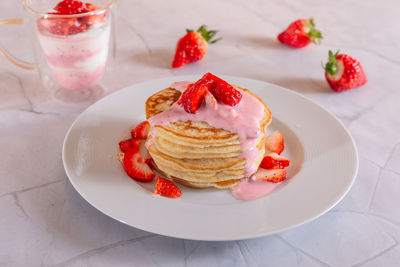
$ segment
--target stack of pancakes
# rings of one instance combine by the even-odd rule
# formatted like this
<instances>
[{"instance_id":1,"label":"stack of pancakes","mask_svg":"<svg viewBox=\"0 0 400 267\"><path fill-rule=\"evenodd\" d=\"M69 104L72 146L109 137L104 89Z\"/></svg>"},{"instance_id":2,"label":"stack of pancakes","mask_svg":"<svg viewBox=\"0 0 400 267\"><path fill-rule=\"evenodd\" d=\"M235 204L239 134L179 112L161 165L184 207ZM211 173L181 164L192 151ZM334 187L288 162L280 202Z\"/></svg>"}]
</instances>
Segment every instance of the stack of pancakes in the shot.
<instances>
[{"instance_id":1,"label":"stack of pancakes","mask_svg":"<svg viewBox=\"0 0 400 267\"><path fill-rule=\"evenodd\" d=\"M238 135L223 129L217 129L211 126L206 122L182 121L178 121L164 125L157 125L152 127L146 145L153 160L154 167L161 173L174 181L191 187L200 188L210 187L225 188L229 188L240 182L245 176L245 169L246 159L241 157L242 149ZM147 119L167 109L180 98L181 92L172 88L167 88L151 96L146 102L146 115ZM259 98L247 90L235 87L245 93L251 94L259 100L264 106L264 116L260 123L261 132L257 139L258 156L254 164L259 165L264 155L265 150L264 139L265 139L266 127L271 122L271 115L269 110Z\"/></svg>"}]
</instances>

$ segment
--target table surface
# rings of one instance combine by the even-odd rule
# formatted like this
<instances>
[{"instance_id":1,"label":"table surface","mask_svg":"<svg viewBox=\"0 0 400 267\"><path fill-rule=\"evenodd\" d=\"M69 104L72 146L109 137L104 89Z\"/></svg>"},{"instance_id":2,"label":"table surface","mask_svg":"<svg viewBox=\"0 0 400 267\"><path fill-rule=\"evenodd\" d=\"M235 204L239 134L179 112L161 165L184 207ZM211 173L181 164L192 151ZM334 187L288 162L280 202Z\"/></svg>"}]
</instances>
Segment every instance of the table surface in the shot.
<instances>
[{"instance_id":1,"label":"table surface","mask_svg":"<svg viewBox=\"0 0 400 267\"><path fill-rule=\"evenodd\" d=\"M127 226L106 216L88 204L72 187L63 169L61 154L63 139L73 120L94 101L66 103L53 99L51 93L42 88L36 72L21 70L0 57L0 148L2 155L0 162L0 266L398 266L400 259L400 193L400 95L398 78L400 71L399 1L361 1L322 1L315 0L293 1L178 1L137 1L119 0L117 41L118 42L117 67L102 83L109 93L139 82L158 78L188 74L214 73L251 78L276 84L300 93L314 100L336 115L350 131L357 144L360 161L359 172L355 183L346 197L328 213L307 224L279 234L250 240L223 242L203 242L164 237ZM327 85L321 65L327 58L327 52L338 49L361 61L369 79L365 86L343 93L334 93ZM195 28L202 24L217 29L224 40L210 47L204 61L177 69L170 68L177 39L183 34L186 27ZM324 37L321 45L295 50L276 42L276 35L295 19L313 16ZM1 27L1 43L20 57L31 59L31 52L21 26ZM23 13L21 1L0 1L0 18L21 17Z\"/></svg>"}]
</instances>

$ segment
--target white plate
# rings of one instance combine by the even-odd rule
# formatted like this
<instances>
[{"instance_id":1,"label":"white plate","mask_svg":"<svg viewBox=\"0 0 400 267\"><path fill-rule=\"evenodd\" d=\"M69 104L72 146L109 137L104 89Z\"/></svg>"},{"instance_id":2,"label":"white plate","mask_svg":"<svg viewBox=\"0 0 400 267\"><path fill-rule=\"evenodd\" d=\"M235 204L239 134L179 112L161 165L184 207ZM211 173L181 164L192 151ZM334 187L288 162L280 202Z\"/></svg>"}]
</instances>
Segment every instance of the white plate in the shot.
<instances>
[{"instance_id":1,"label":"white plate","mask_svg":"<svg viewBox=\"0 0 400 267\"><path fill-rule=\"evenodd\" d=\"M137 183L126 175L117 158L119 150L118 142L128 135L130 129L145 119L144 105L147 98L154 93L169 86L174 81L199 79L200 75L192 75L155 80L135 85L111 94L90 107L77 118L66 135L63 148L63 161L66 172L73 186L90 204L110 217L134 227L158 234L181 238L201 240L237 240L263 236L275 233L300 225L318 217L330 209L341 200L348 191L355 179L358 167L358 156L354 141L346 129L333 115L317 104L297 93L265 82L236 77L222 76L226 81L249 89L263 99L272 112L273 120L267 131L280 130L285 137L285 148L284 155L291 159L291 165L288 170L288 180L280 185L273 193L257 200L241 201L234 198L228 190L207 189L197 190L180 186L184 195L177 200L151 195L152 185Z\"/></svg>"}]
</instances>

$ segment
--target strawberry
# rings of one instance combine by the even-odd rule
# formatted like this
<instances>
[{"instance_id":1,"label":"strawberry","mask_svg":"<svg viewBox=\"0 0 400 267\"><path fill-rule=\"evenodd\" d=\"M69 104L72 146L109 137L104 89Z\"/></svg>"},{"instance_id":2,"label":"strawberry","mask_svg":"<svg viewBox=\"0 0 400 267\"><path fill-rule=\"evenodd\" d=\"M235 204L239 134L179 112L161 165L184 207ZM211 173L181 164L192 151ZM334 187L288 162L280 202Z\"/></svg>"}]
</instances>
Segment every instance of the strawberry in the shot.
<instances>
[{"instance_id":1,"label":"strawberry","mask_svg":"<svg viewBox=\"0 0 400 267\"><path fill-rule=\"evenodd\" d=\"M150 125L148 122L149 121L143 121L134 128L131 132L131 134L132 138L147 139L147 137L149 133Z\"/></svg>"},{"instance_id":2,"label":"strawberry","mask_svg":"<svg viewBox=\"0 0 400 267\"><path fill-rule=\"evenodd\" d=\"M349 90L354 88L365 84L368 80L366 75L359 61L347 55L343 54L339 54L338 50L334 55L332 51L329 51L329 60L325 66L325 77L330 86L334 91L339 92Z\"/></svg>"},{"instance_id":3,"label":"strawberry","mask_svg":"<svg viewBox=\"0 0 400 267\"><path fill-rule=\"evenodd\" d=\"M308 19L300 19L293 22L289 25L287 29L278 35L278 40L283 43L296 48L301 48L306 46L312 42L315 43L319 42L323 38L321 32L316 29L313 18Z\"/></svg>"},{"instance_id":4,"label":"strawberry","mask_svg":"<svg viewBox=\"0 0 400 267\"><path fill-rule=\"evenodd\" d=\"M238 104L240 101L242 97L242 95L240 91L235 89L234 87L225 81L214 75L210 74L209 77L214 80L214 82L211 86L209 90L213 94L217 101L230 106L234 106Z\"/></svg>"},{"instance_id":5,"label":"strawberry","mask_svg":"<svg viewBox=\"0 0 400 267\"><path fill-rule=\"evenodd\" d=\"M205 96L208 91L208 89L214 81L214 80L210 79L210 73L207 73L199 80L189 87L182 93L181 97L178 101L178 104L182 105L186 112L191 113L195 113L199 108L204 100Z\"/></svg>"},{"instance_id":6,"label":"strawberry","mask_svg":"<svg viewBox=\"0 0 400 267\"><path fill-rule=\"evenodd\" d=\"M80 1L72 0L64 0L60 2L53 8L58 12L58 14L64 15L79 14L88 12L93 11L98 9L98 7L92 4L88 3L84 3Z\"/></svg>"},{"instance_id":7,"label":"strawberry","mask_svg":"<svg viewBox=\"0 0 400 267\"><path fill-rule=\"evenodd\" d=\"M119 145L121 152L127 152L129 150L139 150L140 144L141 144L141 140L140 139L136 139L130 138L131 139L124 140L120 142L119 141Z\"/></svg>"},{"instance_id":8,"label":"strawberry","mask_svg":"<svg viewBox=\"0 0 400 267\"><path fill-rule=\"evenodd\" d=\"M290 160L284 157L279 156L277 153L272 152L264 157L260 165L261 168L268 169L282 169L289 166L290 162Z\"/></svg>"},{"instance_id":9,"label":"strawberry","mask_svg":"<svg viewBox=\"0 0 400 267\"><path fill-rule=\"evenodd\" d=\"M146 162L146 160L141 154L139 150L140 149L132 149L125 152L122 164L123 164L125 170L128 175L135 180L143 182L148 182L152 181L155 176L155 174L151 169Z\"/></svg>"},{"instance_id":10,"label":"strawberry","mask_svg":"<svg viewBox=\"0 0 400 267\"><path fill-rule=\"evenodd\" d=\"M208 48L208 43L212 44L216 42L222 38L211 40L215 35L218 31L207 31L206 26L202 25L196 32L190 29L186 29L186 34L178 41L174 59L172 63L172 68L178 68L183 66L189 63L197 61L201 59L205 56Z\"/></svg>"},{"instance_id":11,"label":"strawberry","mask_svg":"<svg viewBox=\"0 0 400 267\"><path fill-rule=\"evenodd\" d=\"M44 17L39 20L39 26L40 28L48 31L53 34L58 35L63 35L67 36L83 32L87 30L91 25L98 23L104 22L105 14L99 14L97 15L90 15L77 18L58 18L52 17L46 18ZM63 0L57 4L54 9L58 12L50 12L47 14L56 15L65 15L80 14L89 12L94 11L100 8L90 3L84 3L80 1L72 0Z\"/></svg>"},{"instance_id":12,"label":"strawberry","mask_svg":"<svg viewBox=\"0 0 400 267\"><path fill-rule=\"evenodd\" d=\"M284 138L282 134L278 131L275 131L270 134L270 135L266 137L265 141L266 149L270 152L274 152L278 154L281 154L284 149Z\"/></svg>"},{"instance_id":13,"label":"strawberry","mask_svg":"<svg viewBox=\"0 0 400 267\"><path fill-rule=\"evenodd\" d=\"M272 169L266 170L268 169L259 168L255 174L254 173L254 177L258 180L261 180L269 182L278 183L286 179L286 177L287 171L284 169Z\"/></svg>"},{"instance_id":14,"label":"strawberry","mask_svg":"<svg viewBox=\"0 0 400 267\"><path fill-rule=\"evenodd\" d=\"M159 195L166 197L173 198L179 198L182 194L181 190L172 182L171 181L164 178L158 177L157 180L156 185L154 190L154 194Z\"/></svg>"},{"instance_id":15,"label":"strawberry","mask_svg":"<svg viewBox=\"0 0 400 267\"><path fill-rule=\"evenodd\" d=\"M212 109L217 110L217 102L214 96L208 91L207 91L205 95L205 101L206 105L212 106L211 107Z\"/></svg>"}]
</instances>

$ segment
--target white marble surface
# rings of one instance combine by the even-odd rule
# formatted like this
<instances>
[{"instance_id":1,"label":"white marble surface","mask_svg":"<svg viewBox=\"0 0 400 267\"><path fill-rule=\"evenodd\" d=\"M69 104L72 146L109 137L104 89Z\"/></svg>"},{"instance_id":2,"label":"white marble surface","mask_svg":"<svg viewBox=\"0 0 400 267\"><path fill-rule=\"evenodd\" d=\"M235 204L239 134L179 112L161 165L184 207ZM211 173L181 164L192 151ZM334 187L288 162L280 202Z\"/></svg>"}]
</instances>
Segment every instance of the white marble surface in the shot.
<instances>
[{"instance_id":1,"label":"white marble surface","mask_svg":"<svg viewBox=\"0 0 400 267\"><path fill-rule=\"evenodd\" d=\"M117 69L102 84L111 92L142 81L169 76L210 72L252 78L277 84L306 95L331 111L346 125L355 139L359 150L360 166L357 180L348 195L331 211L310 223L276 235L250 240L231 242L205 242L175 239L144 232L115 221L93 208L72 188L63 169L61 158L61 149L64 136L71 123L91 102L68 104L53 99L50 93L41 87L37 73L18 69L0 57L0 149L2 156L0 162L0 266L399 266L400 262L400 160L400 96L398 77L400 70L399 1L348 0L328 1L309 0L297 1L210 1L183 1L175 0L137 1L119 0ZM338 49L360 60L369 78L367 85L345 93L335 93L328 88L320 62L326 60L328 49ZM224 39L210 48L203 62L175 70L169 68L177 40L188 26L194 28L205 23L211 28L219 29ZM276 35L294 19L313 16L325 37L321 45L295 51L276 42ZM32 58L23 30L18 26L1 27L1 43L17 55L27 59ZM23 15L21 0L0 1L0 18L19 17Z\"/></svg>"}]
</instances>

